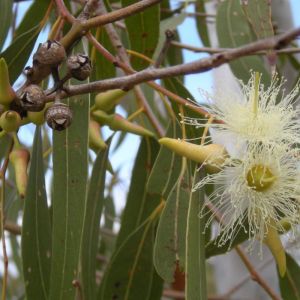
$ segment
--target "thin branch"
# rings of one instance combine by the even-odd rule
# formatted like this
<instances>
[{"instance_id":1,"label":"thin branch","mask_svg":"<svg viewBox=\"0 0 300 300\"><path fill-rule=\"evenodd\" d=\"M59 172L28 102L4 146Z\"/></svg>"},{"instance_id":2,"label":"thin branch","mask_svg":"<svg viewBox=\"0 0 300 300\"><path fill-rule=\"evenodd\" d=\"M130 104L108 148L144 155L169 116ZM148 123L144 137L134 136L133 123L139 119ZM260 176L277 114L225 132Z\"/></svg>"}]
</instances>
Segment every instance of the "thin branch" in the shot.
<instances>
[{"instance_id":1,"label":"thin branch","mask_svg":"<svg viewBox=\"0 0 300 300\"><path fill-rule=\"evenodd\" d=\"M134 72L130 64L130 61L125 48L122 43L122 42L117 33L112 23L105 25L105 29L110 40L113 46L117 52L119 57L124 64L125 70L128 74ZM144 111L150 122L161 138L164 134L164 130L157 119L148 103L146 98L142 90L139 86L135 86L134 91L137 98L140 102L144 110ZM107 11L105 6L103 2L99 0L99 4L98 11L103 15L107 15Z\"/></svg>"},{"instance_id":2,"label":"thin branch","mask_svg":"<svg viewBox=\"0 0 300 300\"><path fill-rule=\"evenodd\" d=\"M143 0L133 4L115 11L114 11L92 18L88 20L82 24L84 30L88 30L92 28L107 24L112 23L137 13L143 11L147 8L157 4L161 2L163 0Z\"/></svg>"},{"instance_id":3,"label":"thin branch","mask_svg":"<svg viewBox=\"0 0 300 300\"><path fill-rule=\"evenodd\" d=\"M172 45L179 48L188 50L192 51L196 53L206 53L213 54L220 53L234 49L232 48L220 48L202 47L198 47L191 45L186 44L175 41L172 41L171 44ZM275 51L276 54L291 54L298 53L300 52L300 48L296 48L294 47L292 48L287 48ZM264 55L268 54L268 51L259 51L251 53L248 55Z\"/></svg>"},{"instance_id":4,"label":"thin branch","mask_svg":"<svg viewBox=\"0 0 300 300\"><path fill-rule=\"evenodd\" d=\"M175 36L174 37L174 32L171 30L166 30L165 33L165 39L164 44L158 56L156 61L153 66L156 68L160 66L163 62L164 60L171 43Z\"/></svg>"},{"instance_id":5,"label":"thin branch","mask_svg":"<svg viewBox=\"0 0 300 300\"><path fill-rule=\"evenodd\" d=\"M4 225L4 229L9 232L15 235L21 235L21 226L18 225L10 221L8 221L6 220Z\"/></svg>"},{"instance_id":6,"label":"thin branch","mask_svg":"<svg viewBox=\"0 0 300 300\"><path fill-rule=\"evenodd\" d=\"M55 2L61 16L70 23L72 24L73 23L76 21L75 17L70 13L65 5L63 0L55 0Z\"/></svg>"},{"instance_id":7,"label":"thin branch","mask_svg":"<svg viewBox=\"0 0 300 300\"><path fill-rule=\"evenodd\" d=\"M160 79L182 75L192 74L205 72L213 68L215 68L223 64L258 51L272 49L279 49L284 47L300 34L300 28L297 28L279 36L265 39L245 45L245 46L215 54L208 58L197 60L193 62L159 69L149 68L131 75L84 84L69 87L68 95L76 95L94 92L99 92L114 89L127 88L134 85L153 80Z\"/></svg>"}]
</instances>

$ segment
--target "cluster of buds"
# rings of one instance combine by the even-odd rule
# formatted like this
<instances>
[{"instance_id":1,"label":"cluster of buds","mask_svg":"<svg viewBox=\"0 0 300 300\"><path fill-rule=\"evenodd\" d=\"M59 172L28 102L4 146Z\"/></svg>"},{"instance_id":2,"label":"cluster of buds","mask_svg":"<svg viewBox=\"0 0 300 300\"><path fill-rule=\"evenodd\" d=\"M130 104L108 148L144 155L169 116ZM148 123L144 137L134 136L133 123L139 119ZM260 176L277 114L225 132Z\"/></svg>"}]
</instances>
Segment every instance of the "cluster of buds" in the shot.
<instances>
[{"instance_id":1,"label":"cluster of buds","mask_svg":"<svg viewBox=\"0 0 300 300\"><path fill-rule=\"evenodd\" d=\"M116 131L121 131L143 136L154 137L152 132L137 124L132 122L128 119L126 119L120 115L113 112L116 105L123 99L127 92L120 89L115 89L117 90L112 90L98 94L95 98L95 104L91 108L91 121L89 125L89 144L90 148L96 152L105 148L106 148L106 144L102 139L100 132L100 126L108 126L111 130Z\"/></svg>"}]
</instances>

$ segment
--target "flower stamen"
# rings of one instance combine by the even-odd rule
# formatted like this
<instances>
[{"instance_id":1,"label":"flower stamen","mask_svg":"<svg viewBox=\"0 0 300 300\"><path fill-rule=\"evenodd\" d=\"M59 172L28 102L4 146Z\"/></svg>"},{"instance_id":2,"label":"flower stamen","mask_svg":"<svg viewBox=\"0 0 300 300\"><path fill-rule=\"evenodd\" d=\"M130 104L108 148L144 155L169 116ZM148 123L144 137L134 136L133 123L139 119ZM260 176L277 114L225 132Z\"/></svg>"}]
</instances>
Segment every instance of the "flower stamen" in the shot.
<instances>
[{"instance_id":1,"label":"flower stamen","mask_svg":"<svg viewBox=\"0 0 300 300\"><path fill-rule=\"evenodd\" d=\"M261 165L256 165L250 169L247 173L246 177L247 183L248 186L256 191L261 192L268 190L272 185L276 179L276 178L268 167Z\"/></svg>"}]
</instances>

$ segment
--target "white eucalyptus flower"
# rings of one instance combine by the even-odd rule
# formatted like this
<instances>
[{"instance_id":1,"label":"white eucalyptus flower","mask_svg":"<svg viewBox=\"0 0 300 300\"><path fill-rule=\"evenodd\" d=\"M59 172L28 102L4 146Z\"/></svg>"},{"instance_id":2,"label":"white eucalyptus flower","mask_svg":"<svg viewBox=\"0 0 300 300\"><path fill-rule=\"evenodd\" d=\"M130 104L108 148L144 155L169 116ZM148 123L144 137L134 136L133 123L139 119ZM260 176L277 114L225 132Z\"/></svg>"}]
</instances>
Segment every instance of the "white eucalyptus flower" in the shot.
<instances>
[{"instance_id":1,"label":"white eucalyptus flower","mask_svg":"<svg viewBox=\"0 0 300 300\"><path fill-rule=\"evenodd\" d=\"M299 90L299 84L287 95L282 88L284 81L279 79L278 77L274 77L269 87L266 90L264 86L260 81L260 75L257 73L253 73L247 85L241 83L241 90L222 90L216 91L215 95L211 95L203 91L201 91L204 96L208 101L210 106L207 110L215 119L223 121L223 124L217 123L206 124L203 119L190 118L186 117L183 119L183 123L200 127L208 126L212 128L216 129L216 133L221 133L224 138L227 134L229 139L232 139L233 134L239 145L243 145L243 142L255 143L260 142L266 144L274 144L282 142L288 145L294 144L300 142L300 126L299 117L300 109L292 107Z\"/></svg>"},{"instance_id":2,"label":"white eucalyptus flower","mask_svg":"<svg viewBox=\"0 0 300 300\"><path fill-rule=\"evenodd\" d=\"M215 184L215 191L206 199L214 206L217 211L222 213L222 219L220 223L220 233L219 246L233 240L239 230L246 230L251 241L258 239L262 242L267 233L269 227L274 227L274 223L280 228L280 222L283 218L288 221L289 225L294 229L296 224L299 224L300 216L299 187L299 178L298 161L295 151L287 151L286 147L270 146L260 144L249 149L241 160L237 160L231 159L223 169L218 173L207 176L194 186L194 190L202 187L208 184ZM214 218L214 214L208 219L207 227ZM249 223L245 228L245 221Z\"/></svg>"}]
</instances>

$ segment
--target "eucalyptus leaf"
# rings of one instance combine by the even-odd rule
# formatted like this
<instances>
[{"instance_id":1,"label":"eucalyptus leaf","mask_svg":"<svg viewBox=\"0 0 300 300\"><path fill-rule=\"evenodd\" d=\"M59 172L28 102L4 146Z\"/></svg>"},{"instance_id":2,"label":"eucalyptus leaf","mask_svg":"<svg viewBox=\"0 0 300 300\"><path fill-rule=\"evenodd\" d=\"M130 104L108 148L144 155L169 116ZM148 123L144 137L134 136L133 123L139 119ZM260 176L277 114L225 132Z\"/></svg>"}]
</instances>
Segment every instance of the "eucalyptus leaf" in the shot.
<instances>
[{"instance_id":1,"label":"eucalyptus leaf","mask_svg":"<svg viewBox=\"0 0 300 300\"><path fill-rule=\"evenodd\" d=\"M76 290L72 284L73 280L79 279L79 272L78 268L81 250L83 243L82 235L87 197L86 185L87 187L88 161L88 133L89 111L89 95L84 96L69 98L65 101L70 107L73 113L73 121L70 127L63 131L53 133L53 196L52 200L53 214L53 229L52 233L53 241L53 250L50 294L49 299L54 300L62 299L65 300L73 300L75 296Z\"/></svg>"},{"instance_id":2,"label":"eucalyptus leaf","mask_svg":"<svg viewBox=\"0 0 300 300\"><path fill-rule=\"evenodd\" d=\"M85 218L84 217L83 241L81 265L82 267L82 288L85 299L95 299L96 295L96 256L98 248L99 228L100 220L103 206L104 198L105 181L106 167L108 159L108 148L104 151L100 151L97 156L96 160L95 160L91 177L86 205Z\"/></svg>"},{"instance_id":3,"label":"eucalyptus leaf","mask_svg":"<svg viewBox=\"0 0 300 300\"><path fill-rule=\"evenodd\" d=\"M47 204L47 199L45 186L43 162L42 141L41 132L39 127L37 127L34 140L31 164L29 175L28 187L24 204L24 208L22 232L22 256L24 280L25 280L26 295L28 299L48 299L50 279L51 257L51 231L49 210Z\"/></svg>"},{"instance_id":4,"label":"eucalyptus leaf","mask_svg":"<svg viewBox=\"0 0 300 300\"><path fill-rule=\"evenodd\" d=\"M0 1L0 50L1 50L7 37L9 30L13 17L13 0L7 0L3 1Z\"/></svg>"}]
</instances>

